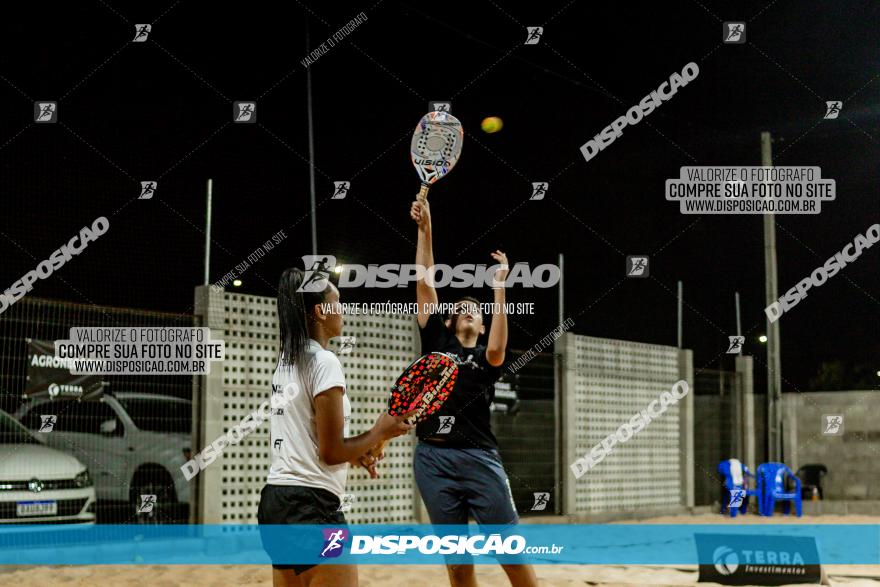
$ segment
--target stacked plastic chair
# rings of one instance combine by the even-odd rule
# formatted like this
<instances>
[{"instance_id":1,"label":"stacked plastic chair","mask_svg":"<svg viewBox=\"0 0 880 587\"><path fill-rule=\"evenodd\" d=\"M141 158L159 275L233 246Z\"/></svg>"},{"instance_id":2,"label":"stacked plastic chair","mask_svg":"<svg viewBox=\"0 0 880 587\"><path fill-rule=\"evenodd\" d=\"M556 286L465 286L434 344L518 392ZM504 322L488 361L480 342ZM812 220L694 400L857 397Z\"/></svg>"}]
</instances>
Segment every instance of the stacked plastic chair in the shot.
<instances>
[{"instance_id":1,"label":"stacked plastic chair","mask_svg":"<svg viewBox=\"0 0 880 587\"><path fill-rule=\"evenodd\" d=\"M758 465L757 475L761 515L772 516L774 512L777 500L783 502L783 513L790 515L791 504L794 503L795 510L797 517L802 517L802 506L801 483L800 479L792 473L791 469L784 464L771 462ZM787 491L787 481L793 481L794 490Z\"/></svg>"}]
</instances>

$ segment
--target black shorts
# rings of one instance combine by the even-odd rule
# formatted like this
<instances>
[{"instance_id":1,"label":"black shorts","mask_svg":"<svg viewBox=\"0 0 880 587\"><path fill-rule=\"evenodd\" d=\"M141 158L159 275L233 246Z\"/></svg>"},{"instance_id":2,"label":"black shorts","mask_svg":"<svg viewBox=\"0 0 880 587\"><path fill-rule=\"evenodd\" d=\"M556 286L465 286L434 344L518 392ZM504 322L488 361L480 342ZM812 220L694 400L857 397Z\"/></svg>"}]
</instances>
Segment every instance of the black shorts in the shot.
<instances>
[{"instance_id":1,"label":"black shorts","mask_svg":"<svg viewBox=\"0 0 880 587\"><path fill-rule=\"evenodd\" d=\"M344 515L339 511L340 501L336 495L324 489L301 486L267 485L262 489L257 517L259 525L309 524L343 526L347 525ZM315 566L314 564L275 564L275 560L289 560L290 545L278 545L261 534L264 549L272 559L274 568L283 569L293 569L297 575Z\"/></svg>"}]
</instances>

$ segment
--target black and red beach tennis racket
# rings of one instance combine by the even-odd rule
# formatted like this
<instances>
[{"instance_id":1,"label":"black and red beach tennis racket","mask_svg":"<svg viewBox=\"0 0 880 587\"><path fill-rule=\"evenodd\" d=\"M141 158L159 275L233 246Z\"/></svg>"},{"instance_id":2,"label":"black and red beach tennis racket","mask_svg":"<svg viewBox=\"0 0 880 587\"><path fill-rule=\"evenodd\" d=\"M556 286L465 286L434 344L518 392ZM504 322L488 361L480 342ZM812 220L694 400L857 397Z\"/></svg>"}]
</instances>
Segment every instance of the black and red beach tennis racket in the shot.
<instances>
[{"instance_id":1,"label":"black and red beach tennis racket","mask_svg":"<svg viewBox=\"0 0 880 587\"><path fill-rule=\"evenodd\" d=\"M458 372L458 365L452 356L444 353L435 352L423 356L411 363L398 378L391 392L388 403L388 414L396 416L412 413L409 419L410 423L419 423L438 410L448 398L455 384ZM381 454L384 442L370 452L375 455Z\"/></svg>"},{"instance_id":2,"label":"black and red beach tennis racket","mask_svg":"<svg viewBox=\"0 0 880 587\"><path fill-rule=\"evenodd\" d=\"M453 357L447 354L438 352L427 354L411 363L399 377L392 389L388 404L389 415L397 416L414 412L410 419L412 423L421 422L439 409L448 397L455 383L458 371L458 366Z\"/></svg>"}]
</instances>

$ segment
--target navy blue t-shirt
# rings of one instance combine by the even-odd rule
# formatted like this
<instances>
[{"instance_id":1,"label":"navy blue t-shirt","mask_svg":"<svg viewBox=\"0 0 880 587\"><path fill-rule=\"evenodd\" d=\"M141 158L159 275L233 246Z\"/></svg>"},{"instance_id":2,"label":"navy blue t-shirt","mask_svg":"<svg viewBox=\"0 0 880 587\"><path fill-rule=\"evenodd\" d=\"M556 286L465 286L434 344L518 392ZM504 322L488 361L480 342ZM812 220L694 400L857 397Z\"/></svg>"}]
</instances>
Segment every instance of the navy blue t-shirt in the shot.
<instances>
[{"instance_id":1,"label":"navy blue t-shirt","mask_svg":"<svg viewBox=\"0 0 880 587\"><path fill-rule=\"evenodd\" d=\"M494 383L501 377L501 367L490 366L485 357L486 347L481 345L471 348L464 348L458 339L438 315L429 316L426 326L420 329L422 355L432 352L443 352L453 356L459 368L455 384L448 399L439 410L417 425L417 434L420 439L436 446L467 448L497 449L497 441L490 427L490 405L494 398Z\"/></svg>"}]
</instances>

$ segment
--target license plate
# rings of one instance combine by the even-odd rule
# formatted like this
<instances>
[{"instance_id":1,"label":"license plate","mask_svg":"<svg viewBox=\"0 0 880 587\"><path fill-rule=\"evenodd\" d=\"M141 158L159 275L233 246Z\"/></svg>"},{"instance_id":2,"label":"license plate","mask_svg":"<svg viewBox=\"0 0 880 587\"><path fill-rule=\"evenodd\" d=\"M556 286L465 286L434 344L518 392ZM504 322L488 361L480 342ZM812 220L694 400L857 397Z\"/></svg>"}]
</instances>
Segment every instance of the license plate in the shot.
<instances>
[{"instance_id":1,"label":"license plate","mask_svg":"<svg viewBox=\"0 0 880 587\"><path fill-rule=\"evenodd\" d=\"M53 500L48 501L31 501L17 502L17 516L21 517L32 516L57 515L57 501Z\"/></svg>"}]
</instances>

